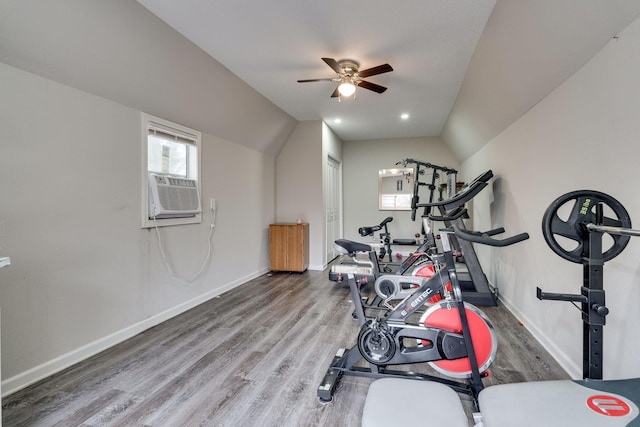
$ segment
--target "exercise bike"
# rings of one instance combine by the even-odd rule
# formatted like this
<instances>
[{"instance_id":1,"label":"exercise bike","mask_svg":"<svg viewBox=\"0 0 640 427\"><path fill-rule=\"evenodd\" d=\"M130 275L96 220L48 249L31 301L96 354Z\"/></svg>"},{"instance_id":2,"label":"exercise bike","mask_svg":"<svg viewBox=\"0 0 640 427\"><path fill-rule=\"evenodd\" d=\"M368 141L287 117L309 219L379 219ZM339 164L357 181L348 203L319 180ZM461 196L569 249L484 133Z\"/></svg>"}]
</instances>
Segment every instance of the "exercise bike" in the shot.
<instances>
[{"instance_id":1,"label":"exercise bike","mask_svg":"<svg viewBox=\"0 0 640 427\"><path fill-rule=\"evenodd\" d=\"M544 238L554 252L565 259L583 266L583 280L580 294L563 294L544 292L538 287L535 295L541 300L567 301L581 304L583 327L583 381L562 380L498 385L486 388L479 394L478 403L479 412L474 415L475 427L564 427L583 426L606 427L640 426L640 378L603 381L603 330L609 310L605 304L605 293L603 285L603 264L619 255L627 245L631 236L640 236L640 230L632 230L628 213L617 200L606 194L588 189L565 194L554 201L545 212L542 225ZM418 383L396 378L387 378L371 383L364 410L362 425L368 427L399 426L415 426L415 415L394 410L399 406L414 407L427 401L440 410L429 416L429 425L435 427L468 427L468 421L457 395L451 390L439 384ZM572 203L568 218L563 220L557 212ZM608 236L609 246L603 245L604 235ZM612 212L609 217L604 214L604 206Z\"/></svg>"},{"instance_id":2,"label":"exercise bike","mask_svg":"<svg viewBox=\"0 0 640 427\"><path fill-rule=\"evenodd\" d=\"M380 241L377 258L379 262L384 262L385 256L388 256L389 265L393 263L393 257L391 243L391 238L387 224L393 221L393 217L387 217L379 225L360 227L358 231L361 237L373 236L378 231L385 230L379 236ZM381 270L385 272L391 272L392 268L387 264L381 266Z\"/></svg>"},{"instance_id":3,"label":"exercise bike","mask_svg":"<svg viewBox=\"0 0 640 427\"><path fill-rule=\"evenodd\" d=\"M434 266L440 262L433 259L439 255L431 223L435 221L442 222L448 227L455 225L464 231L463 219L467 217L467 212L464 206L486 187L493 174L490 170L480 175L466 185L452 197L443 201L433 201L433 191L430 192L428 203L420 203L418 193L421 183L418 178L422 167L434 167L434 165L407 158L404 162L416 164L414 195L412 199L412 219L415 219L418 208L422 207L426 210L422 217L422 231L424 238L421 244L395 271L395 275L431 277L435 273ZM496 298L481 267L471 243L464 240L451 237L454 262L464 257L466 269L459 271L457 277L462 289L463 300L474 304L484 306L496 306ZM352 257L351 262L333 265L329 273L329 280L337 282L344 281L348 272L356 272L355 280L364 284L375 282L386 273L380 264L375 250L369 245L342 240L336 240L335 246L339 253L348 254ZM402 286L395 286L395 281L376 282L386 288L385 295L391 295L400 300L409 295L417 286L410 281L404 281ZM485 232L490 236L505 233L503 227ZM379 304L380 299L374 299L368 306ZM430 212L434 208L438 209L439 215Z\"/></svg>"},{"instance_id":4,"label":"exercise bike","mask_svg":"<svg viewBox=\"0 0 640 427\"><path fill-rule=\"evenodd\" d=\"M433 264L436 273L430 278L416 276L382 275L376 279L376 290L380 289L379 282L391 282L397 286L408 282L416 285L409 295L394 306L389 306L376 316L370 316L361 298L361 287L366 283L357 270L346 273L360 329L356 345L348 350L342 349L338 351L317 391L318 398L325 403L331 401L336 387L343 374L379 378L388 377L435 381L446 385L459 392L469 394L474 400L483 387L482 380L497 351L497 340L494 330L486 316L473 305L463 302L450 243L451 233L463 233L462 230L441 230L441 238L443 249L441 260ZM389 369L388 366L421 363L425 362L444 375L465 381L457 381L432 375ZM524 233L504 240L489 239L494 246L507 246L527 239L528 235ZM364 249L367 245L343 240L340 245L351 254ZM416 323L412 318L423 309L424 303L439 295L444 295L444 299L431 305ZM368 367L355 366L362 358L368 363ZM467 238L475 238L474 233L466 232ZM390 303L387 297L385 303Z\"/></svg>"},{"instance_id":5,"label":"exercise bike","mask_svg":"<svg viewBox=\"0 0 640 427\"><path fill-rule=\"evenodd\" d=\"M333 265L329 273L329 280L336 282L346 281L349 273L353 274L353 278L357 285L361 288L370 283L374 283L375 296L371 297L362 297L363 308L392 308L387 304L392 300L402 300L411 295L422 283L422 279L411 279L411 277L430 278L435 274L437 269L444 266L444 256L438 252L436 245L436 236L431 231L430 223L434 220L441 221L442 217L428 216L423 216L423 229L428 230L425 234L425 238L417 250L410 254L397 268L394 274L390 274L380 266L375 248L369 245L339 238L334 244L336 252L351 257L351 262ZM445 291L451 291L450 284L426 301L432 304L442 299ZM449 219L457 218L466 214L466 210L462 207L453 213ZM501 233L505 230L501 228L487 232L492 235Z\"/></svg>"},{"instance_id":6,"label":"exercise bike","mask_svg":"<svg viewBox=\"0 0 640 427\"><path fill-rule=\"evenodd\" d=\"M351 270L355 264L360 268L362 280L377 279L380 275L389 273L415 275L432 275L432 271L427 265L429 260L427 255L435 253L437 249L434 236L426 219L432 207L425 207L425 212L423 216L422 231L424 239L417 240L421 237L417 234L415 239L391 239L387 224L393 220L392 216L385 218L379 225L360 227L358 231L361 237L373 236L375 232L385 229L380 235L381 247L374 251L375 245L360 245L356 251L346 251L341 244L337 244L337 251L342 254L349 253L353 258L349 263L333 265L329 274L330 280L339 282L343 280L343 274ZM414 165L414 183L411 219L415 222L419 189L423 186L429 187L429 202L433 202L436 181L442 172L447 173L447 183L454 183L449 188L455 188L457 170L411 159L404 159L396 165ZM418 248L399 265L393 263L392 243L400 245L418 244ZM419 177L426 174L429 169L433 171L430 184L420 181ZM359 254L366 253L368 260L356 259L354 252ZM482 186L474 186L473 195L486 185L486 179ZM425 261L420 265L427 268L423 270L413 268L421 261ZM384 263L384 256L388 256L388 264ZM465 203L464 199L461 204Z\"/></svg>"}]
</instances>

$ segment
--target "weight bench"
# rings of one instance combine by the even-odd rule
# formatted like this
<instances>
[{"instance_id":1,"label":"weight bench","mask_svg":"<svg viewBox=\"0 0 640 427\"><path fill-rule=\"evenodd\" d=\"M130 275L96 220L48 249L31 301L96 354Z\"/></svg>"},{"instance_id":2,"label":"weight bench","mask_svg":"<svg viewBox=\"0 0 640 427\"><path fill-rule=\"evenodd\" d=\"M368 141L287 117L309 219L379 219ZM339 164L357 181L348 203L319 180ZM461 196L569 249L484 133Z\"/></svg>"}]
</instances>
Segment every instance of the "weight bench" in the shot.
<instances>
[{"instance_id":1,"label":"weight bench","mask_svg":"<svg viewBox=\"0 0 640 427\"><path fill-rule=\"evenodd\" d=\"M640 426L640 379L606 381L596 380L570 381L565 380L507 384L489 387L480 392L478 402L480 413L474 415L475 427L559 427L582 426L605 427ZM469 427L469 422L458 396L452 389L440 383L393 378L375 380L370 386L365 403L362 423L362 427L405 426L454 427Z\"/></svg>"}]
</instances>

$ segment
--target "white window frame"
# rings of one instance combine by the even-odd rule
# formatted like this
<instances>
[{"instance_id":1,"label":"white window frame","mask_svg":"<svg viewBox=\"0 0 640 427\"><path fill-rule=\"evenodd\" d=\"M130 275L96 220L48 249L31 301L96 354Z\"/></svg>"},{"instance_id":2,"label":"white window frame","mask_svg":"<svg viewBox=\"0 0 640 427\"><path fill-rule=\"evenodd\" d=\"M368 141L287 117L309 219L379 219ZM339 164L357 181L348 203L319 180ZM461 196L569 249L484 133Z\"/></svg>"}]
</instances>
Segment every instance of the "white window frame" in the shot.
<instances>
[{"instance_id":1,"label":"white window frame","mask_svg":"<svg viewBox=\"0 0 640 427\"><path fill-rule=\"evenodd\" d=\"M202 205L201 182L201 160L202 156L201 149L201 132L143 112L141 114L141 147L142 151L141 160L141 212L142 228L151 228L156 226L168 226L199 223L203 222L201 213L189 217L153 219L149 219L149 181L148 158L148 137L149 129L155 128L160 130L164 133L172 134L176 136L193 140L196 148L196 171L188 172L188 178L197 180L198 195Z\"/></svg>"}]
</instances>

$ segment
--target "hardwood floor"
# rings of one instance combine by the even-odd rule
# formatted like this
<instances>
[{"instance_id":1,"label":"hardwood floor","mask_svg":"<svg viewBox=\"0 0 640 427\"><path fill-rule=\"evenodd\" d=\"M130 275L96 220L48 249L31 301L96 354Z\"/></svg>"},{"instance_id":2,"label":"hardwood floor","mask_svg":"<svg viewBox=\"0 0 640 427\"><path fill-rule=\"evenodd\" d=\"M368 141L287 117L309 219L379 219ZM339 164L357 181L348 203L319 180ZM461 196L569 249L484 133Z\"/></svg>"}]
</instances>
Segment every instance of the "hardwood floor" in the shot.
<instances>
[{"instance_id":1,"label":"hardwood floor","mask_svg":"<svg viewBox=\"0 0 640 427\"><path fill-rule=\"evenodd\" d=\"M277 273L260 277L66 370L3 399L3 422L5 426L331 426L359 426L365 398L371 379L348 376L343 377L331 403L323 404L316 398L316 390L337 349L352 347L358 332L356 321L351 317L352 308L348 286L328 281L326 272L311 271L301 274ZM485 381L487 385L531 380L569 378L566 374L504 307L482 308L491 320L499 336L499 352L492 368L493 376ZM471 412L470 401L464 405Z\"/></svg>"}]
</instances>

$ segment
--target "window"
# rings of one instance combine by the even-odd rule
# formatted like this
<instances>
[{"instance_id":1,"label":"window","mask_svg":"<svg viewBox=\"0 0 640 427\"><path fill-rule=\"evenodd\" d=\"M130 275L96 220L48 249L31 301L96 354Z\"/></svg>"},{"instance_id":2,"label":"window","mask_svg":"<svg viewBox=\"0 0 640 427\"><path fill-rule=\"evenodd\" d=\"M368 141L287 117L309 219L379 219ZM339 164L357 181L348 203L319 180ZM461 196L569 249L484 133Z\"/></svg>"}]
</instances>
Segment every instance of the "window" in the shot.
<instances>
[{"instance_id":1,"label":"window","mask_svg":"<svg viewBox=\"0 0 640 427\"><path fill-rule=\"evenodd\" d=\"M396 168L394 169L383 169L379 170L379 210L410 210L412 197L414 189L413 174L413 168Z\"/></svg>"},{"instance_id":2,"label":"window","mask_svg":"<svg viewBox=\"0 0 640 427\"><path fill-rule=\"evenodd\" d=\"M181 142L175 139L175 137L166 134L155 129L149 129L147 149L148 157L148 171L187 178L187 167L188 151L196 151L189 149L193 148L192 144L188 142Z\"/></svg>"},{"instance_id":3,"label":"window","mask_svg":"<svg viewBox=\"0 0 640 427\"><path fill-rule=\"evenodd\" d=\"M201 222L200 205L200 153L201 133L157 117L142 113L142 228L148 227L197 223Z\"/></svg>"}]
</instances>

